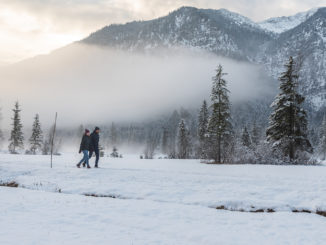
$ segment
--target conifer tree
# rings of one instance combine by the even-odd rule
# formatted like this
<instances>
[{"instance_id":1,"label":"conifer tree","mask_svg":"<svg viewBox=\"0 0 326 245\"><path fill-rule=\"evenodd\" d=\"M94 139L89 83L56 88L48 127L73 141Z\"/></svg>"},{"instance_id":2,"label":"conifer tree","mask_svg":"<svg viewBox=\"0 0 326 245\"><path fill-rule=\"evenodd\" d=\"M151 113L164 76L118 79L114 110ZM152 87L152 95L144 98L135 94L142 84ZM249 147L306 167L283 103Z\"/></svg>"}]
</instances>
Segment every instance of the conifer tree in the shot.
<instances>
[{"instance_id":1,"label":"conifer tree","mask_svg":"<svg viewBox=\"0 0 326 245\"><path fill-rule=\"evenodd\" d=\"M213 84L211 96L212 104L212 113L210 117L208 125L209 139L209 154L212 159L214 159L215 163L219 163L226 162L230 156L232 151L232 138L233 132L232 128L230 112L229 91L227 88L227 81L223 77L228 74L223 73L223 69L221 65L219 65L216 71L216 74L213 78Z\"/></svg>"},{"instance_id":2,"label":"conifer tree","mask_svg":"<svg viewBox=\"0 0 326 245\"><path fill-rule=\"evenodd\" d=\"M45 155L49 155L51 148L51 143L50 139L51 141L50 137L47 137L44 141L42 145L42 154Z\"/></svg>"},{"instance_id":3,"label":"conifer tree","mask_svg":"<svg viewBox=\"0 0 326 245\"><path fill-rule=\"evenodd\" d=\"M204 100L201 108L199 113L198 120L198 129L199 149L199 155L201 159L203 159L207 158L207 149L206 151L207 145L207 139L208 127L209 115L208 108L206 100Z\"/></svg>"},{"instance_id":4,"label":"conifer tree","mask_svg":"<svg viewBox=\"0 0 326 245\"><path fill-rule=\"evenodd\" d=\"M298 87L299 71L295 62L291 56L289 62L285 65L286 71L282 73L279 79L280 83L280 92L272 104L273 111L270 118L269 126L266 132L268 142L272 143L273 149L282 152L284 157L288 157L291 163L298 158L301 153L307 152L312 153L312 147L307 137L307 118L306 113L302 106L305 98L298 93Z\"/></svg>"},{"instance_id":5,"label":"conifer tree","mask_svg":"<svg viewBox=\"0 0 326 245\"><path fill-rule=\"evenodd\" d=\"M177 110L174 110L168 121L169 131L169 158L171 158L173 159L177 157L176 148L176 138L178 131L178 125L180 121L180 115Z\"/></svg>"},{"instance_id":6,"label":"conifer tree","mask_svg":"<svg viewBox=\"0 0 326 245\"><path fill-rule=\"evenodd\" d=\"M251 133L251 140L253 145L256 146L259 144L260 138L260 129L257 124L256 121L254 121Z\"/></svg>"},{"instance_id":7,"label":"conifer tree","mask_svg":"<svg viewBox=\"0 0 326 245\"><path fill-rule=\"evenodd\" d=\"M135 134L135 127L134 129L133 125L130 125L128 129L128 145L130 145L134 142Z\"/></svg>"},{"instance_id":8,"label":"conifer tree","mask_svg":"<svg viewBox=\"0 0 326 245\"><path fill-rule=\"evenodd\" d=\"M41 127L41 125L39 120L39 116L40 115L36 114L34 120L32 131L32 134L29 140L31 146L30 150L32 154L36 154L37 150L41 150L43 141L43 133Z\"/></svg>"},{"instance_id":9,"label":"conifer tree","mask_svg":"<svg viewBox=\"0 0 326 245\"><path fill-rule=\"evenodd\" d=\"M145 158L146 159L153 159L155 154L155 151L159 145L159 144L161 141L161 133L153 128L155 127L150 127L147 132L146 139L146 143L144 152Z\"/></svg>"},{"instance_id":10,"label":"conifer tree","mask_svg":"<svg viewBox=\"0 0 326 245\"><path fill-rule=\"evenodd\" d=\"M249 133L246 126L245 126L243 130L241 140L243 145L247 147L250 147L251 145L251 141Z\"/></svg>"},{"instance_id":11,"label":"conifer tree","mask_svg":"<svg viewBox=\"0 0 326 245\"><path fill-rule=\"evenodd\" d=\"M324 116L320 132L321 132L321 138L319 146L320 149L320 153L324 161L326 158L326 115L324 115Z\"/></svg>"},{"instance_id":12,"label":"conifer tree","mask_svg":"<svg viewBox=\"0 0 326 245\"><path fill-rule=\"evenodd\" d=\"M115 147L117 145L117 141L118 135L117 129L114 123L112 122L110 130L110 140L113 147Z\"/></svg>"},{"instance_id":13,"label":"conifer tree","mask_svg":"<svg viewBox=\"0 0 326 245\"><path fill-rule=\"evenodd\" d=\"M165 128L163 128L162 143L162 153L167 154L168 154L168 147L169 133L167 129Z\"/></svg>"},{"instance_id":14,"label":"conifer tree","mask_svg":"<svg viewBox=\"0 0 326 245\"><path fill-rule=\"evenodd\" d=\"M15 154L17 153L17 148L19 149L23 149L24 145L23 142L24 138L22 130L22 125L20 115L21 110L19 105L18 101L17 101L13 110L14 114L14 117L12 118L13 122L12 125L13 127L11 132L11 136L9 140L10 142L8 149L9 148L10 153Z\"/></svg>"},{"instance_id":15,"label":"conifer tree","mask_svg":"<svg viewBox=\"0 0 326 245\"><path fill-rule=\"evenodd\" d=\"M190 145L189 138L189 134L184 121L183 118L179 124L178 133L178 155L180 159L186 159L189 157Z\"/></svg>"}]
</instances>

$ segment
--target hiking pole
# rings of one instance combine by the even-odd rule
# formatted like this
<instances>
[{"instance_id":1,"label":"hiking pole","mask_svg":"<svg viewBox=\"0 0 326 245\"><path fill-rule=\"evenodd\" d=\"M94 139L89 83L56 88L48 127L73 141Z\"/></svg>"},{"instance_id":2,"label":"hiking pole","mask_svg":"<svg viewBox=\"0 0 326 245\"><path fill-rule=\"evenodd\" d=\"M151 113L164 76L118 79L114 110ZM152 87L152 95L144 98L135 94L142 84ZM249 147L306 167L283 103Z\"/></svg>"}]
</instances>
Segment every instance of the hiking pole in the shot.
<instances>
[{"instance_id":1,"label":"hiking pole","mask_svg":"<svg viewBox=\"0 0 326 245\"><path fill-rule=\"evenodd\" d=\"M55 120L53 130L51 142L51 169L52 167L53 155L54 139L56 129L57 115L57 111L55 115Z\"/></svg>"}]
</instances>

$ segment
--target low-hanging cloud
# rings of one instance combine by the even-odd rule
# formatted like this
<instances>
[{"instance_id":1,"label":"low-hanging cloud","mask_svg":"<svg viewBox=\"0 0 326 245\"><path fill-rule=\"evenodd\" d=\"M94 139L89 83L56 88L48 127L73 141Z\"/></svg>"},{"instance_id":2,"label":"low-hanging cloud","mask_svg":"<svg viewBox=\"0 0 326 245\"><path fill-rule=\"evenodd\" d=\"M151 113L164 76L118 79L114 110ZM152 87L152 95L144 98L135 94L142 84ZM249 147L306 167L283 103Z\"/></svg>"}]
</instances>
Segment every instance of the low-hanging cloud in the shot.
<instances>
[{"instance_id":1,"label":"low-hanging cloud","mask_svg":"<svg viewBox=\"0 0 326 245\"><path fill-rule=\"evenodd\" d=\"M228 74L225 78L229 83L232 102L239 102L262 98L271 93L272 83L261 67L220 57L200 51L189 51L180 49L176 52L162 50L153 54L142 54L118 51L79 44L75 44L57 51L50 55L38 57L12 66L0 71L2 93L0 102L3 107L5 122L8 128L14 102L18 99L22 106L23 112L22 116L25 123L31 124L35 113L39 113L43 122L48 125L52 122L54 113L58 111L60 125L76 125L89 123L100 124L112 121L142 121L183 106L187 108L198 108L204 98L209 100L212 81L217 65L221 63Z\"/></svg>"}]
</instances>

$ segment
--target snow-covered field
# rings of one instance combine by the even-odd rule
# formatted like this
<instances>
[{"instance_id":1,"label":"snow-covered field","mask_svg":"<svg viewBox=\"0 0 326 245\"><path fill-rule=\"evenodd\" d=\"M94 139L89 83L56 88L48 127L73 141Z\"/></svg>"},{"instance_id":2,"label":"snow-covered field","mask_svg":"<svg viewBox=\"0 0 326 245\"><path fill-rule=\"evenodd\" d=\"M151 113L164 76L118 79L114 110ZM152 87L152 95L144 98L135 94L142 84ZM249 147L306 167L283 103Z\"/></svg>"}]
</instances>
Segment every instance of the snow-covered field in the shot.
<instances>
[{"instance_id":1,"label":"snow-covered field","mask_svg":"<svg viewBox=\"0 0 326 245\"><path fill-rule=\"evenodd\" d=\"M323 244L326 240L326 217L310 213L293 213L292 210L326 211L326 166L277 166L255 165L207 165L195 160L141 160L131 156L121 159L101 158L100 169L77 169L75 165L81 155L67 154L54 158L54 168L50 170L48 157L42 156L10 155L0 154L0 182L16 181L22 188L0 187L0 244L117 244L174 244L179 245L206 244ZM255 213L238 211L254 211L260 209L274 209L275 213ZM92 194L106 197L91 197L84 194ZM217 210L221 206L233 211Z\"/></svg>"}]
</instances>

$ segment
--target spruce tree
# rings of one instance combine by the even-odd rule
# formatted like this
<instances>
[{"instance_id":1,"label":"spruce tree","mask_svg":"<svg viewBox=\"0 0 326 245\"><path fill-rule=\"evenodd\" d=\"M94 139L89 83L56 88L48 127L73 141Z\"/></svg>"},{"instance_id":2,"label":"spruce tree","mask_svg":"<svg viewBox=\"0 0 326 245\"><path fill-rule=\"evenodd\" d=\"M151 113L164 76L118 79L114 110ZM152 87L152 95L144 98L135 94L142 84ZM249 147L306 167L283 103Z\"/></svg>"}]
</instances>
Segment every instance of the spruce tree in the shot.
<instances>
[{"instance_id":1,"label":"spruce tree","mask_svg":"<svg viewBox=\"0 0 326 245\"><path fill-rule=\"evenodd\" d=\"M32 154L37 154L35 153L39 150L41 150L43 141L43 133L41 127L41 125L39 120L39 116L40 115L36 114L34 120L32 131L32 134L29 140L31 146L30 150Z\"/></svg>"},{"instance_id":2,"label":"spruce tree","mask_svg":"<svg viewBox=\"0 0 326 245\"><path fill-rule=\"evenodd\" d=\"M216 74L213 78L213 84L211 96L212 104L212 113L210 117L208 125L209 141L209 153L211 158L214 159L215 163L219 163L226 162L230 156L232 149L232 134L233 136L230 112L229 91L227 88L227 81L223 77L228 74L223 73L223 69L221 65L219 65L216 71Z\"/></svg>"},{"instance_id":3,"label":"spruce tree","mask_svg":"<svg viewBox=\"0 0 326 245\"><path fill-rule=\"evenodd\" d=\"M178 125L180 121L180 115L177 110L174 110L168 121L169 133L169 158L173 159L177 157L176 148L176 138L178 131Z\"/></svg>"},{"instance_id":4,"label":"spruce tree","mask_svg":"<svg viewBox=\"0 0 326 245\"><path fill-rule=\"evenodd\" d=\"M23 149L24 145L23 142L24 138L22 130L22 125L20 115L21 110L19 105L18 101L17 101L13 110L14 114L14 117L12 118L13 122L12 125L13 127L11 132L11 136L9 140L10 142L8 149L9 148L10 153L15 154L17 153L17 148L19 149Z\"/></svg>"},{"instance_id":5,"label":"spruce tree","mask_svg":"<svg viewBox=\"0 0 326 245\"><path fill-rule=\"evenodd\" d=\"M306 113L302 106L305 99L303 96L298 93L298 87L299 71L295 62L291 56L289 62L285 65L286 71L282 73L279 79L280 83L280 92L275 99L271 106L273 109L270 119L269 126L266 132L267 137L267 141L271 143L274 150L282 152L283 156L287 158L292 162L300 157L301 153L307 152L312 153L312 147L307 137L307 118Z\"/></svg>"},{"instance_id":6,"label":"spruce tree","mask_svg":"<svg viewBox=\"0 0 326 245\"><path fill-rule=\"evenodd\" d=\"M201 159L203 159L207 158L206 149L207 145L207 141L208 125L209 115L208 108L206 100L204 100L201 108L199 113L198 120L198 129L199 149L199 155Z\"/></svg>"},{"instance_id":7,"label":"spruce tree","mask_svg":"<svg viewBox=\"0 0 326 245\"><path fill-rule=\"evenodd\" d=\"M256 121L254 121L251 133L251 140L253 145L256 146L259 144L260 140L260 129L257 125Z\"/></svg>"},{"instance_id":8,"label":"spruce tree","mask_svg":"<svg viewBox=\"0 0 326 245\"><path fill-rule=\"evenodd\" d=\"M49 155L51 148L51 137L47 137L44 141L42 145L42 154L45 155Z\"/></svg>"},{"instance_id":9,"label":"spruce tree","mask_svg":"<svg viewBox=\"0 0 326 245\"><path fill-rule=\"evenodd\" d=\"M118 142L117 143L118 139L118 134L117 129L114 123L112 122L110 130L110 140L113 147L115 147L116 146Z\"/></svg>"},{"instance_id":10,"label":"spruce tree","mask_svg":"<svg viewBox=\"0 0 326 245\"><path fill-rule=\"evenodd\" d=\"M250 147L251 145L251 141L249 133L247 129L247 127L244 127L242 134L241 141L242 141L242 145L247 146L245 147Z\"/></svg>"},{"instance_id":11,"label":"spruce tree","mask_svg":"<svg viewBox=\"0 0 326 245\"><path fill-rule=\"evenodd\" d=\"M178 135L178 153L179 159L187 159L189 156L190 147L189 136L189 132L186 127L184 120L182 119L180 123L179 122Z\"/></svg>"},{"instance_id":12,"label":"spruce tree","mask_svg":"<svg viewBox=\"0 0 326 245\"><path fill-rule=\"evenodd\" d=\"M162 143L162 153L164 154L168 154L168 147L169 133L167 129L165 128L163 128Z\"/></svg>"}]
</instances>

